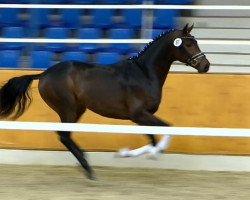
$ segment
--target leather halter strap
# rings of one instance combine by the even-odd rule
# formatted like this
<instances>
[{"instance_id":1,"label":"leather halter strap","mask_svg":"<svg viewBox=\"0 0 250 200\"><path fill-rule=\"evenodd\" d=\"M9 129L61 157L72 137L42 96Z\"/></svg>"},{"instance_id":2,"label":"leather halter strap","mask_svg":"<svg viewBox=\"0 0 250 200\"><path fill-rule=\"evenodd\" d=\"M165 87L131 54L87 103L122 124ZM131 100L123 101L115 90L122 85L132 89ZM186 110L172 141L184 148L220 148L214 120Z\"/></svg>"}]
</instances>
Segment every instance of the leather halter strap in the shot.
<instances>
[{"instance_id":1,"label":"leather halter strap","mask_svg":"<svg viewBox=\"0 0 250 200\"><path fill-rule=\"evenodd\" d=\"M200 52L187 59L186 65L194 67L198 66L197 65L199 60L206 57L204 53L202 52ZM181 37L181 39L194 39L194 40L196 39L192 36L188 36L186 37Z\"/></svg>"}]
</instances>

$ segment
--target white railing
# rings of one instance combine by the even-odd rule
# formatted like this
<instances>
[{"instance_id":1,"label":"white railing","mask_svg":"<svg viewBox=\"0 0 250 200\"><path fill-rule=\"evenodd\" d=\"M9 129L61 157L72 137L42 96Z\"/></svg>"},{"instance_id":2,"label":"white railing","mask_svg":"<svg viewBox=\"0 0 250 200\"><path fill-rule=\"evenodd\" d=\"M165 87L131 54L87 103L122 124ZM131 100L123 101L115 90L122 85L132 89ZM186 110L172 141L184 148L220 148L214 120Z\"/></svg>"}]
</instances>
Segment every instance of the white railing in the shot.
<instances>
[{"instance_id":1,"label":"white railing","mask_svg":"<svg viewBox=\"0 0 250 200\"><path fill-rule=\"evenodd\" d=\"M123 43L140 44L144 44L148 43L153 40L149 39L62 39L34 38L0 38L0 42L13 43L17 42L22 43L94 43L101 44L116 43L120 44ZM198 40L199 45L200 44L206 44L225 45L245 45L249 46L250 44L250 40L230 40L232 41L224 40L209 40L202 39Z\"/></svg>"},{"instance_id":2,"label":"white railing","mask_svg":"<svg viewBox=\"0 0 250 200\"><path fill-rule=\"evenodd\" d=\"M0 130L18 130L41 131L68 131L93 133L104 133L127 134L148 134L161 135L184 136L205 136L228 137L250 137L250 129L243 129L221 128L209 128L187 127L170 127L148 126L143 126L121 125L110 125L92 124L70 123L61 123L39 122L16 122L0 121Z\"/></svg>"}]
</instances>

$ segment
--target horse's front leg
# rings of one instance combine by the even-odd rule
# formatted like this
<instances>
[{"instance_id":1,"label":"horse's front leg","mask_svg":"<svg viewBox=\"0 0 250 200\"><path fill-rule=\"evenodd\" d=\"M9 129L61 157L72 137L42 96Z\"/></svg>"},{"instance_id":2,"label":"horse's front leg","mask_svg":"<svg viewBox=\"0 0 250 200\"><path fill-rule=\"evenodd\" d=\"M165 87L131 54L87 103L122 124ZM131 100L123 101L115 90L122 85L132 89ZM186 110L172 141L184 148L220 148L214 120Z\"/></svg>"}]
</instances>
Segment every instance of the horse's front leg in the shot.
<instances>
[{"instance_id":1,"label":"horse's front leg","mask_svg":"<svg viewBox=\"0 0 250 200\"><path fill-rule=\"evenodd\" d=\"M156 146L151 148L149 154L148 158L153 159L157 159L158 155L169 147L169 145L171 137L170 135L164 135L161 139L156 145Z\"/></svg>"},{"instance_id":2,"label":"horse's front leg","mask_svg":"<svg viewBox=\"0 0 250 200\"><path fill-rule=\"evenodd\" d=\"M167 149L169 145L171 137L168 135L164 135L158 143L154 146L151 144L146 145L138 148L136 149L131 150L127 148L122 148L124 149L119 150L118 155L120 157L137 157L144 154L149 154L148 158L152 159L156 159L159 154L160 153Z\"/></svg>"},{"instance_id":3,"label":"horse's front leg","mask_svg":"<svg viewBox=\"0 0 250 200\"><path fill-rule=\"evenodd\" d=\"M154 135L147 135L150 139L151 144L132 150L128 149L121 149L118 154L122 157L135 157L148 153L150 154L149 158L156 158L158 154L166 149L167 149L168 145L169 145L170 137L169 135L164 135L159 142L160 143L156 143L156 141ZM156 117L150 113L146 112L139 112L141 113L136 113L131 120L139 125L150 126L169 126L169 124Z\"/></svg>"}]
</instances>

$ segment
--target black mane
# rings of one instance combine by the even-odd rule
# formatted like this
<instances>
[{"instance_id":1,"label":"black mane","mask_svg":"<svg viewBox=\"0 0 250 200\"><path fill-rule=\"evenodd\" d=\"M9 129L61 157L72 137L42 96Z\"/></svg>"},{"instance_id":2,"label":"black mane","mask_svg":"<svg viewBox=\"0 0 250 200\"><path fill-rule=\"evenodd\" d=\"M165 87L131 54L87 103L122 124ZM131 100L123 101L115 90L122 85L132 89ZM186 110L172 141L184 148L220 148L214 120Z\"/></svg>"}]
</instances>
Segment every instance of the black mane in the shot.
<instances>
[{"instance_id":1,"label":"black mane","mask_svg":"<svg viewBox=\"0 0 250 200\"><path fill-rule=\"evenodd\" d=\"M170 29L167 31L165 31L160 34L154 38L153 39L153 40L149 42L149 43L145 45L143 49L137 53L137 55L130 57L129 60L133 60L137 58L149 48L153 43L157 41L163 37L167 35L171 32L175 31L177 29Z\"/></svg>"}]
</instances>

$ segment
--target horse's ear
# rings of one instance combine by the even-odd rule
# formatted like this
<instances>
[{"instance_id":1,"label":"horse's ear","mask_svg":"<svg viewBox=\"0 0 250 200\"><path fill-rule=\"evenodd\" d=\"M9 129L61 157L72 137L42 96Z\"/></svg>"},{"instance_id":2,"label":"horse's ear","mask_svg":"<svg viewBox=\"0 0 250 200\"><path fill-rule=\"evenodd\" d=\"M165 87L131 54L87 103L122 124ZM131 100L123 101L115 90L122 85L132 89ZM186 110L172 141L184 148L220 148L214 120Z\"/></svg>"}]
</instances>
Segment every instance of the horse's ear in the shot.
<instances>
[{"instance_id":1,"label":"horse's ear","mask_svg":"<svg viewBox=\"0 0 250 200\"><path fill-rule=\"evenodd\" d=\"M194 26L194 23L190 28L188 22L183 29L183 33L185 34L189 34L192 30Z\"/></svg>"}]
</instances>

